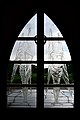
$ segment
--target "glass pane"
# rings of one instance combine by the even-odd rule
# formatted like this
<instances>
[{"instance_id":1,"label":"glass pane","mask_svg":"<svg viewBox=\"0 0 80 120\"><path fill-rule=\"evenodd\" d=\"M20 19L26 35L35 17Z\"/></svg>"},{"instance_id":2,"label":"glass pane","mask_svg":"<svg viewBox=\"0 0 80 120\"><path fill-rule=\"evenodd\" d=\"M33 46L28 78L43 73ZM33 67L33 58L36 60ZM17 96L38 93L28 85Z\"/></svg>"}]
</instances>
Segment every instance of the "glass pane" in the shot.
<instances>
[{"instance_id":1,"label":"glass pane","mask_svg":"<svg viewBox=\"0 0 80 120\"><path fill-rule=\"evenodd\" d=\"M18 37L35 37L37 34L37 14L35 14L31 19L24 27L20 33Z\"/></svg>"},{"instance_id":2,"label":"glass pane","mask_svg":"<svg viewBox=\"0 0 80 120\"><path fill-rule=\"evenodd\" d=\"M37 88L35 87L27 88L29 87L7 87L7 107L14 108L36 108L37 94L36 96L37 92Z\"/></svg>"},{"instance_id":3,"label":"glass pane","mask_svg":"<svg viewBox=\"0 0 80 120\"><path fill-rule=\"evenodd\" d=\"M44 61L71 61L71 58L69 50L67 45L65 41L46 41L45 45L44 46Z\"/></svg>"},{"instance_id":4,"label":"glass pane","mask_svg":"<svg viewBox=\"0 0 80 120\"><path fill-rule=\"evenodd\" d=\"M61 33L57 27L49 17L45 14L44 15L44 35L47 37L63 37Z\"/></svg>"},{"instance_id":5,"label":"glass pane","mask_svg":"<svg viewBox=\"0 0 80 120\"><path fill-rule=\"evenodd\" d=\"M44 108L74 108L74 88L72 87L48 87L46 92L46 88L44 88Z\"/></svg>"},{"instance_id":6,"label":"glass pane","mask_svg":"<svg viewBox=\"0 0 80 120\"><path fill-rule=\"evenodd\" d=\"M48 84L46 85L53 84L74 84L74 75L73 68L72 64L68 63L70 64L44 64L44 84Z\"/></svg>"},{"instance_id":7,"label":"glass pane","mask_svg":"<svg viewBox=\"0 0 80 120\"><path fill-rule=\"evenodd\" d=\"M37 60L37 46L35 42L36 41L16 41L12 50L10 58L11 61L21 61L19 60L24 61L33 61Z\"/></svg>"},{"instance_id":8,"label":"glass pane","mask_svg":"<svg viewBox=\"0 0 80 120\"><path fill-rule=\"evenodd\" d=\"M14 83L19 84L17 83L24 84L36 84L37 82L37 64L24 64L26 63L22 64L16 64L10 63L8 64L7 75L7 83L11 83L16 84Z\"/></svg>"}]
</instances>

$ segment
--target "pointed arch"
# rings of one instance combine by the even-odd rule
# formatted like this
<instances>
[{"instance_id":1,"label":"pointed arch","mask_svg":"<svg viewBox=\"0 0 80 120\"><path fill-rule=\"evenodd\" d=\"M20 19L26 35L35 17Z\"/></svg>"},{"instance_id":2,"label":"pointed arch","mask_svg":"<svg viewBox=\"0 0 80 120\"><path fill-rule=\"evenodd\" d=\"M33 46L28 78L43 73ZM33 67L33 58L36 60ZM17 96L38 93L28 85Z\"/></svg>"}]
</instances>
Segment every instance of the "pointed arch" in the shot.
<instances>
[{"instance_id":1,"label":"pointed arch","mask_svg":"<svg viewBox=\"0 0 80 120\"><path fill-rule=\"evenodd\" d=\"M37 34L37 14L35 14L24 27L20 33L18 37L35 37Z\"/></svg>"},{"instance_id":2,"label":"pointed arch","mask_svg":"<svg viewBox=\"0 0 80 120\"><path fill-rule=\"evenodd\" d=\"M48 41L47 39L45 46L44 44L44 60L46 61L50 61L48 60L53 61L71 61L71 56L67 45L65 40L60 41L62 40L55 40L57 41L54 40L50 41L52 40ZM63 36L58 28L50 18L44 13L44 34L47 38L48 40L48 37L52 37L56 38L54 37L59 38L60 37L61 38L62 37L63 39Z\"/></svg>"},{"instance_id":3,"label":"pointed arch","mask_svg":"<svg viewBox=\"0 0 80 120\"><path fill-rule=\"evenodd\" d=\"M19 61L20 60L25 61L34 60L32 61L37 60L37 46L35 42L36 41L28 41L28 40L26 41L22 40L24 41L20 40L22 41L17 40L16 41L13 48L10 56L10 60L13 61L14 60L15 62L15 60ZM35 37L37 34L37 14L35 14L24 27L20 33L18 37Z\"/></svg>"},{"instance_id":4,"label":"pointed arch","mask_svg":"<svg viewBox=\"0 0 80 120\"><path fill-rule=\"evenodd\" d=\"M44 35L47 37L63 37L60 31L51 19L44 13Z\"/></svg>"}]
</instances>

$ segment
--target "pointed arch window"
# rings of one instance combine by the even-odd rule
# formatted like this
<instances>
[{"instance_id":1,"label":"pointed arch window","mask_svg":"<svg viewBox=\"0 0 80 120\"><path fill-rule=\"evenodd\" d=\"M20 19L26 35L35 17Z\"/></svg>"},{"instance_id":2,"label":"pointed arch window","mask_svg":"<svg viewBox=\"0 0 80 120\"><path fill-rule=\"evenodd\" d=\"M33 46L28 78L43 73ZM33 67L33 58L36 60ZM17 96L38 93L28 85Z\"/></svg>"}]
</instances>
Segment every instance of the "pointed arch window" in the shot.
<instances>
[{"instance_id":1,"label":"pointed arch window","mask_svg":"<svg viewBox=\"0 0 80 120\"><path fill-rule=\"evenodd\" d=\"M53 103L58 102L59 98L56 97L57 96L59 97L60 94L64 95L70 105L69 97L70 95L68 97L67 93L64 93L65 90L68 89L72 95L73 102L71 102L72 106L70 107L73 107L74 101L74 94L73 96L74 91L74 87L73 83L74 83L73 79L72 70L69 75L68 73L72 67L71 56L68 47L64 38L60 31L50 18L45 14L43 12L39 11L38 13L34 15L31 19L24 27L18 36L11 53L9 61L10 62L9 66L9 70L11 66L11 71L8 71L8 78L10 78L10 73L11 75L11 81L7 80L7 104L9 108L9 106L16 107L22 107L33 108L37 107L43 109L41 108L51 107L55 108L56 104ZM54 99L52 104L48 98L50 97L47 95L51 95L51 99L55 98ZM61 80L62 80L64 84L60 84ZM52 91L54 95L53 97L50 91ZM23 101L20 99L20 95L22 97ZM69 80L69 79L71 79L71 85ZM61 93L62 88L63 88L63 92ZM61 107L65 107L63 104ZM57 107L60 107L60 103L59 106Z\"/></svg>"}]
</instances>

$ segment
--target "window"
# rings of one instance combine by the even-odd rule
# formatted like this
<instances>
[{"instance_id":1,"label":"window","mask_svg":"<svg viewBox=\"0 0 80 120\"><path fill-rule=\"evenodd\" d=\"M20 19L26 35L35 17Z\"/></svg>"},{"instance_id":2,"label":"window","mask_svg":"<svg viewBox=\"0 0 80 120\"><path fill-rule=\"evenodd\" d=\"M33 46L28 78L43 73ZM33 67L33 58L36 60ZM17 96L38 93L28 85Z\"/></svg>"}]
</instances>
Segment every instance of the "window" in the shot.
<instances>
[{"instance_id":1,"label":"window","mask_svg":"<svg viewBox=\"0 0 80 120\"><path fill-rule=\"evenodd\" d=\"M10 56L8 71L7 90L7 103L8 107L17 107L36 108L34 107L43 108L53 108L72 107L73 109L74 103L74 88L73 73L70 53L66 43L60 31L50 18L45 14L42 12L38 12L38 13L34 15L31 19L25 26L20 33L16 41Z\"/></svg>"}]
</instances>

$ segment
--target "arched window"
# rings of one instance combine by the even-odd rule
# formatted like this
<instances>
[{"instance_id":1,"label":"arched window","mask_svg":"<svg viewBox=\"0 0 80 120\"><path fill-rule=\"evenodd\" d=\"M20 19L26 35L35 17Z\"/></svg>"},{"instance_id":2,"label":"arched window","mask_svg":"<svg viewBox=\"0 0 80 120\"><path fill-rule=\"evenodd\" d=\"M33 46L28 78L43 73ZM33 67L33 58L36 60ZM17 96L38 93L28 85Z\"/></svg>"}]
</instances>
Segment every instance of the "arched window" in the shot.
<instances>
[{"instance_id":1,"label":"arched window","mask_svg":"<svg viewBox=\"0 0 80 120\"><path fill-rule=\"evenodd\" d=\"M8 77L7 84L8 82L7 89L7 103L8 107L20 107L34 108L36 107L43 108L49 107L47 108L53 107L51 108L60 107L66 107L65 102L66 100L67 107L73 107L74 101L74 91L73 82L74 84L73 78L72 65L71 60L72 62L71 57L68 47L64 38L60 31L50 18L45 14L43 12L39 12L33 16L30 20L24 27L18 36L18 37L11 52L9 63L8 72ZM59 100L63 95L63 97L62 101Z\"/></svg>"}]
</instances>

